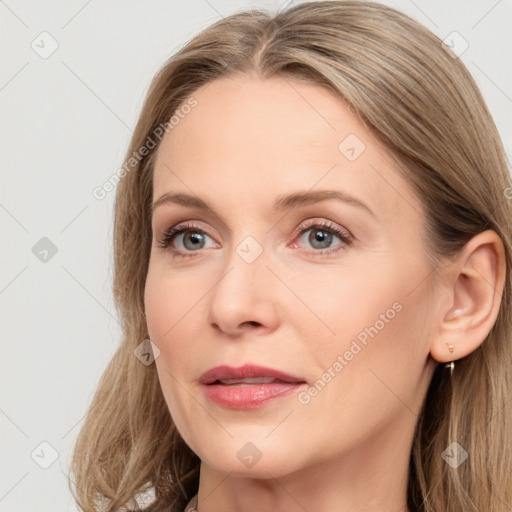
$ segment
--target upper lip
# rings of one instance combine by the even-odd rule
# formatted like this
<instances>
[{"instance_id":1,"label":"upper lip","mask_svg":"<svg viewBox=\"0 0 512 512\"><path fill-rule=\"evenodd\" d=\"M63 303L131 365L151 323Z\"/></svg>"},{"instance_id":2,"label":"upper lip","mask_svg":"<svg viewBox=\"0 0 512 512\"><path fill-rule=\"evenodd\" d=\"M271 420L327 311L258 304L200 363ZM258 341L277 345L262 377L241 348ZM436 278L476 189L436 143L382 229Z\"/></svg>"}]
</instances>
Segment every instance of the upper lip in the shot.
<instances>
[{"instance_id":1,"label":"upper lip","mask_svg":"<svg viewBox=\"0 0 512 512\"><path fill-rule=\"evenodd\" d=\"M292 383L305 382L303 378L291 375L275 369L251 364L247 364L240 367L232 367L224 365L212 368L202 374L199 379L200 383L205 384L211 384L218 380L251 378L264 377L272 377L283 381Z\"/></svg>"}]
</instances>

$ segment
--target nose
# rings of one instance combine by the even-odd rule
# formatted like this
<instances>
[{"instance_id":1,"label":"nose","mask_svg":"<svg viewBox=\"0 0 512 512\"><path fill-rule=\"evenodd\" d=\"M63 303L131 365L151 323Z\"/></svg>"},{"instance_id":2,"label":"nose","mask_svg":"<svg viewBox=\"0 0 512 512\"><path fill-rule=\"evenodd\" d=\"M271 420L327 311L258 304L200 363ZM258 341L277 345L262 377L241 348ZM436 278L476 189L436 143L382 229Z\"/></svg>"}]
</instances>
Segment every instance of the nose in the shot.
<instances>
[{"instance_id":1,"label":"nose","mask_svg":"<svg viewBox=\"0 0 512 512\"><path fill-rule=\"evenodd\" d=\"M242 336L245 332L261 331L261 334L271 332L276 329L279 321L278 310L279 299L276 287L279 283L276 277L267 266L268 262L264 252L253 262L245 261L236 251L235 246L221 276L209 295L209 324L215 329L232 337Z\"/></svg>"}]
</instances>

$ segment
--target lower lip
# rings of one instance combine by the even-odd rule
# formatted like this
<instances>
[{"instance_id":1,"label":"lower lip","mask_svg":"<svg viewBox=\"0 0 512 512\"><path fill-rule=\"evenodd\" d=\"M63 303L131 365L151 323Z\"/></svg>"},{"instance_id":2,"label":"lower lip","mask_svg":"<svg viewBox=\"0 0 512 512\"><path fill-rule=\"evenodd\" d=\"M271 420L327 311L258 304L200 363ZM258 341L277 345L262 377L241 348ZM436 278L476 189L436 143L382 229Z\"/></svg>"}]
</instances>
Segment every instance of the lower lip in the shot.
<instances>
[{"instance_id":1,"label":"lower lip","mask_svg":"<svg viewBox=\"0 0 512 512\"><path fill-rule=\"evenodd\" d=\"M283 398L299 391L307 387L307 383L295 383L274 382L266 384L227 385L223 384L216 384L204 385L206 396L214 403L223 407L233 409L250 409L260 407L278 398Z\"/></svg>"}]
</instances>

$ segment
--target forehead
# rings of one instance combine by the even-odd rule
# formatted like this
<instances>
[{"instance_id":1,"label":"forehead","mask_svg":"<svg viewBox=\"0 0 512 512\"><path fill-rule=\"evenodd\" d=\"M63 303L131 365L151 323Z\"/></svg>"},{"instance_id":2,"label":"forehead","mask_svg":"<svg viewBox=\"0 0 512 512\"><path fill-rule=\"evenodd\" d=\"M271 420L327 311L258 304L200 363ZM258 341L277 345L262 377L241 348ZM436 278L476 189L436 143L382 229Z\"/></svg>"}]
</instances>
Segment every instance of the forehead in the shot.
<instances>
[{"instance_id":1,"label":"forehead","mask_svg":"<svg viewBox=\"0 0 512 512\"><path fill-rule=\"evenodd\" d=\"M408 184L397 171L389 153L340 97L323 87L281 78L262 79L236 76L218 79L192 93L198 104L179 120L165 136L159 148L154 170L154 199L166 192L176 190L222 201L241 201L247 207L253 206L259 208L266 202L270 205L275 196L293 191L320 188L342 189L363 199L383 219L401 213L419 212L421 208Z\"/></svg>"}]
</instances>

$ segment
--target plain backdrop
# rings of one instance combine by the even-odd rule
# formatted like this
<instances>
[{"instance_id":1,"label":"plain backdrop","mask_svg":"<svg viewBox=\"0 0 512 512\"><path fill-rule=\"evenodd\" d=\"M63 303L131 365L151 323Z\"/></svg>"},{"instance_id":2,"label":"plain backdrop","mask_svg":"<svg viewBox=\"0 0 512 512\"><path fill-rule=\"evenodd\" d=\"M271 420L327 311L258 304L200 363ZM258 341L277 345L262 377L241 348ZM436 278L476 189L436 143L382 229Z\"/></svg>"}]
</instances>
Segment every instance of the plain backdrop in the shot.
<instances>
[{"instance_id":1,"label":"plain backdrop","mask_svg":"<svg viewBox=\"0 0 512 512\"><path fill-rule=\"evenodd\" d=\"M120 166L151 79L163 62L201 30L222 17L247 8L267 8L273 11L285 1L183 0L179 1L105 0L32 1L8 0L0 1L0 49L1 157L0 218L1 226L0 303L2 316L0 434L0 510L8 512L77 510L68 490L67 477L71 449L100 376L121 338L111 292L112 264L111 234L114 191L99 201L91 191L111 176ZM412 16L443 39L456 31L470 45L460 56L478 83L501 133L510 161L512 157L512 0L399 0L383 2Z\"/></svg>"}]
</instances>

